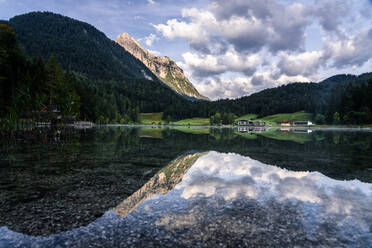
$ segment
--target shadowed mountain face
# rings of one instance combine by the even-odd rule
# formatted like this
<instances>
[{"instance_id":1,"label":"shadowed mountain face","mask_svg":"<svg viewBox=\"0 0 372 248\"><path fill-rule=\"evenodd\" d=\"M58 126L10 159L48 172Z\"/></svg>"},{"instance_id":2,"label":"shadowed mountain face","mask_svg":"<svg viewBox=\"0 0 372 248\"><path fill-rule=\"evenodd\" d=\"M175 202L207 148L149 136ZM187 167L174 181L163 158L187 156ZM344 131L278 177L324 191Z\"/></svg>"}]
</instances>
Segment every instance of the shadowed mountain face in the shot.
<instances>
[{"instance_id":1,"label":"shadowed mountain face","mask_svg":"<svg viewBox=\"0 0 372 248\"><path fill-rule=\"evenodd\" d=\"M166 84L179 94L198 99L209 100L207 97L201 95L187 78L184 74L182 69L178 67L176 63L166 56L162 57L156 56L153 55L139 44L134 38L130 37L128 33L122 33L117 37L115 41L126 50L146 65L154 74L158 76L160 80Z\"/></svg>"}]
</instances>

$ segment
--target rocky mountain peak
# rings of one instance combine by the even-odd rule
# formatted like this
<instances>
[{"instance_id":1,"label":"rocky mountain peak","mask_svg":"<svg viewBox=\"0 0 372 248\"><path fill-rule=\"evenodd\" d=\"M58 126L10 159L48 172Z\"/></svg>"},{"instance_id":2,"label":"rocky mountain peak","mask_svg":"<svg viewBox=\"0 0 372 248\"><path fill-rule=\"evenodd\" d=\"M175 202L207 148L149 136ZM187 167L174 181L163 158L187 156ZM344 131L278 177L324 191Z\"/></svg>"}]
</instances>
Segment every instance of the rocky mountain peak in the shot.
<instances>
[{"instance_id":1,"label":"rocky mountain peak","mask_svg":"<svg viewBox=\"0 0 372 248\"><path fill-rule=\"evenodd\" d=\"M114 42L116 42L144 64L163 82L180 94L188 96L197 99L210 100L206 97L201 95L187 78L184 74L182 69L178 67L176 63L167 56L162 57L153 55L139 44L139 42L133 38L127 33L123 33L118 35Z\"/></svg>"}]
</instances>

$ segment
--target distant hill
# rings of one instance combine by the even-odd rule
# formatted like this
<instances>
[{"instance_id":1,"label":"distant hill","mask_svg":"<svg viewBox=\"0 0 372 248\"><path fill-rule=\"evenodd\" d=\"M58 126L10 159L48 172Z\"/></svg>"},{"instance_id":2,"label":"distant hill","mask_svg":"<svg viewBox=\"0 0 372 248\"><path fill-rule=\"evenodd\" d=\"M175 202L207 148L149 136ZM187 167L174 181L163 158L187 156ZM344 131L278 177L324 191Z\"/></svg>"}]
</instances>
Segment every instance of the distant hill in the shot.
<instances>
[{"instance_id":1,"label":"distant hill","mask_svg":"<svg viewBox=\"0 0 372 248\"><path fill-rule=\"evenodd\" d=\"M144 78L157 81L157 77L141 62L134 57L113 41L108 38L100 31L91 25L65 16L48 12L33 12L27 14L16 16L10 19L8 23L14 30L20 43L24 48L27 55L34 57L40 56L46 60L53 54L57 60L61 63L64 69L82 73L97 79L110 80L119 80L125 78Z\"/></svg>"},{"instance_id":2,"label":"distant hill","mask_svg":"<svg viewBox=\"0 0 372 248\"><path fill-rule=\"evenodd\" d=\"M250 113L258 114L260 116L264 116L281 113L292 113L300 111L305 111L311 113L317 113L326 114L329 109L332 99L344 93L349 85L361 85L368 82L368 80L372 79L372 73L366 73L358 76L352 75L339 75L333 76L318 83L292 83L274 88L266 89L251 95L231 100L220 100L215 102L215 109L221 112L232 112L239 115Z\"/></svg>"},{"instance_id":3,"label":"distant hill","mask_svg":"<svg viewBox=\"0 0 372 248\"><path fill-rule=\"evenodd\" d=\"M187 78L184 74L182 69L178 67L176 63L166 56L162 57L152 55L149 51L144 48L133 38L127 33L121 33L115 40L117 43L138 59L142 62L162 81L174 90L180 94L188 96L194 98L204 100L210 100L206 97L201 95Z\"/></svg>"}]
</instances>

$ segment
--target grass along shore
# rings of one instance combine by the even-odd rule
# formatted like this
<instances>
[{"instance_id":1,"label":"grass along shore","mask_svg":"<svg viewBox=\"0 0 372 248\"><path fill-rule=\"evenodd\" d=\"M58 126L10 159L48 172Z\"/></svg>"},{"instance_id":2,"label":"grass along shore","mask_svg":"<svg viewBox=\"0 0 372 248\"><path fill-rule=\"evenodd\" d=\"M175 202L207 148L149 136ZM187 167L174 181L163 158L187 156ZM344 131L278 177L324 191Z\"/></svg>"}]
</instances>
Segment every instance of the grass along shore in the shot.
<instances>
[{"instance_id":1,"label":"grass along shore","mask_svg":"<svg viewBox=\"0 0 372 248\"><path fill-rule=\"evenodd\" d=\"M277 122L286 121L305 121L312 120L313 116L311 113L301 112L297 112L295 113L289 113L272 115L260 118L257 118L257 114L247 114L237 118L233 121L244 120L261 121L265 122L269 126L278 126ZM166 124L166 121L162 119L163 117L163 113L141 113L139 117L140 124L151 125ZM210 126L209 118L201 118L195 117L197 118L189 118L174 122L171 121L167 124L179 126Z\"/></svg>"}]
</instances>

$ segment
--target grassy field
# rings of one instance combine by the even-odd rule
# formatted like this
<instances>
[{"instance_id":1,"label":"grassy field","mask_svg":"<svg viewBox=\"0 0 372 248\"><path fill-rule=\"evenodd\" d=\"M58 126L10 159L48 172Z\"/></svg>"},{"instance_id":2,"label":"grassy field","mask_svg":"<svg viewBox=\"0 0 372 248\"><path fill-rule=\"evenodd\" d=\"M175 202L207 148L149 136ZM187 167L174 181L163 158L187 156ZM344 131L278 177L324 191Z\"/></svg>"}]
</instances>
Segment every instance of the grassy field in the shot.
<instances>
[{"instance_id":1,"label":"grassy field","mask_svg":"<svg viewBox=\"0 0 372 248\"><path fill-rule=\"evenodd\" d=\"M289 122L296 121L307 121L312 120L313 115L311 113L301 112L297 112L295 113L289 113L272 115L268 116L258 119L256 120L260 120L266 122L266 124L273 126L276 126L278 122L285 121L291 121Z\"/></svg>"},{"instance_id":2,"label":"grassy field","mask_svg":"<svg viewBox=\"0 0 372 248\"><path fill-rule=\"evenodd\" d=\"M139 120L141 124L151 125L154 121L157 125L160 121L160 123L164 124L164 120L162 120L163 114L164 113L143 113L139 114ZM209 125L209 118L188 118L190 119L179 120L181 121L171 122L170 124L183 126L185 125L202 126Z\"/></svg>"},{"instance_id":3,"label":"grassy field","mask_svg":"<svg viewBox=\"0 0 372 248\"><path fill-rule=\"evenodd\" d=\"M264 117L257 119L257 114L247 114L236 119L235 122L242 119L247 120L251 120L255 121L260 120L266 122L266 124L273 126L277 126L277 122L284 121L303 121L312 120L312 114L303 112L298 112L294 113L289 113L272 115ZM154 122L157 124L160 122L164 125L164 119L162 121L163 113L141 113L139 116L140 123L150 125ZM179 120L181 121L171 122L170 124L182 126L188 125L197 126L205 126L209 125L209 118L188 118L190 119Z\"/></svg>"},{"instance_id":4,"label":"grassy field","mask_svg":"<svg viewBox=\"0 0 372 248\"><path fill-rule=\"evenodd\" d=\"M171 122L171 124L178 125L189 125L200 126L209 125L209 118L189 118L191 119L186 119L175 122Z\"/></svg>"},{"instance_id":5,"label":"grassy field","mask_svg":"<svg viewBox=\"0 0 372 248\"><path fill-rule=\"evenodd\" d=\"M187 133L196 134L209 134L209 128L207 127L193 127L177 126L173 126L175 127L171 127L171 129L176 130Z\"/></svg>"},{"instance_id":6,"label":"grassy field","mask_svg":"<svg viewBox=\"0 0 372 248\"><path fill-rule=\"evenodd\" d=\"M312 140L312 139L311 135L307 134L298 133L288 132L282 132L279 130L270 130L260 133L260 135L271 139L287 141L293 141L299 143L304 143Z\"/></svg>"},{"instance_id":7,"label":"grassy field","mask_svg":"<svg viewBox=\"0 0 372 248\"><path fill-rule=\"evenodd\" d=\"M259 117L258 119L256 114L247 114L235 119L235 121L242 120L249 120L256 121L260 120L266 122L266 124L274 126L278 125L277 124L277 122L286 121L305 121L312 120L312 114L304 112L297 112L295 113L288 113L271 115L260 118Z\"/></svg>"},{"instance_id":8,"label":"grassy field","mask_svg":"<svg viewBox=\"0 0 372 248\"><path fill-rule=\"evenodd\" d=\"M312 116L314 116L310 113L302 112L298 112L294 113L289 113L272 115L264 117L261 119L264 120L273 122L288 121L303 121L312 120Z\"/></svg>"},{"instance_id":9,"label":"grassy field","mask_svg":"<svg viewBox=\"0 0 372 248\"><path fill-rule=\"evenodd\" d=\"M235 121L242 120L253 120L257 118L257 115L255 114L248 114L244 115L236 119L235 120Z\"/></svg>"},{"instance_id":10,"label":"grassy field","mask_svg":"<svg viewBox=\"0 0 372 248\"><path fill-rule=\"evenodd\" d=\"M163 123L162 119L163 113L159 112L161 113L140 113L139 116L139 120L141 124L147 124L151 125L154 121L157 125L160 121L161 122Z\"/></svg>"},{"instance_id":11,"label":"grassy field","mask_svg":"<svg viewBox=\"0 0 372 248\"><path fill-rule=\"evenodd\" d=\"M236 134L244 138L249 139L256 139L258 135L259 136L263 136L267 138L278 140L287 141L293 141L299 143L304 143L312 140L312 137L308 134L299 133L287 132L281 132L281 130L277 129L271 129L257 133L251 132L253 133L247 133L233 132Z\"/></svg>"},{"instance_id":12,"label":"grassy field","mask_svg":"<svg viewBox=\"0 0 372 248\"><path fill-rule=\"evenodd\" d=\"M253 133L245 133L237 132L237 131L233 133L247 139L257 139L257 134Z\"/></svg>"},{"instance_id":13,"label":"grassy field","mask_svg":"<svg viewBox=\"0 0 372 248\"><path fill-rule=\"evenodd\" d=\"M155 138L161 139L163 138L162 134L162 130L161 129L156 127L157 128L146 127L142 127L138 130L138 134L140 137Z\"/></svg>"}]
</instances>

